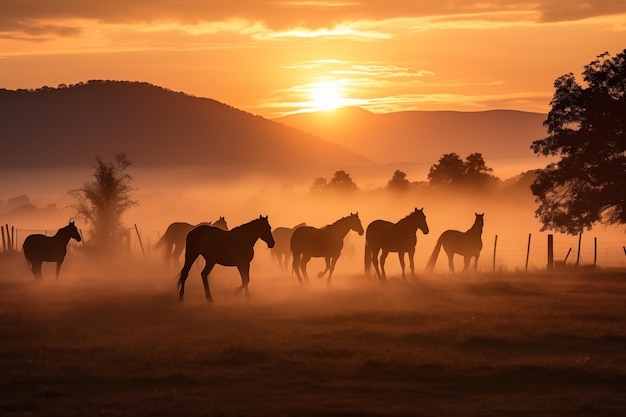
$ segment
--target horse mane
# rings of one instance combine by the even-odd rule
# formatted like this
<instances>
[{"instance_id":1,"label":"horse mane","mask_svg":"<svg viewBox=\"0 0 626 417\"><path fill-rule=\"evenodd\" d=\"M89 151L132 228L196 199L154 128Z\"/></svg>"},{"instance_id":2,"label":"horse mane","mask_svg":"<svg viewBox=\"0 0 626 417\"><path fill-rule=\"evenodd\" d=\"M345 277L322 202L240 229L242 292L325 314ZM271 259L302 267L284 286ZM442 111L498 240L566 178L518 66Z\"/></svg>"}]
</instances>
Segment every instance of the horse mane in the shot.
<instances>
[{"instance_id":1,"label":"horse mane","mask_svg":"<svg viewBox=\"0 0 626 417\"><path fill-rule=\"evenodd\" d=\"M260 220L266 220L269 218L261 216L260 217L252 220L248 222L235 227L231 229L230 230L230 231L234 231L243 227L248 226Z\"/></svg>"}]
</instances>

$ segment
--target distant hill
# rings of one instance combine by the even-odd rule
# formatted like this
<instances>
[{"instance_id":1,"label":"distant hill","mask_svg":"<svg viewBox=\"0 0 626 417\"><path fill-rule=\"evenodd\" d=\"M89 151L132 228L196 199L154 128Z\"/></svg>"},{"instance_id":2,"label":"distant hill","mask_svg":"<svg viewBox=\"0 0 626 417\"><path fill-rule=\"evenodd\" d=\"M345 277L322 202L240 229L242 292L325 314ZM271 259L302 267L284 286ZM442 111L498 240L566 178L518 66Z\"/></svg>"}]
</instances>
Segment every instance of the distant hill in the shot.
<instances>
[{"instance_id":1,"label":"distant hill","mask_svg":"<svg viewBox=\"0 0 626 417\"><path fill-rule=\"evenodd\" d=\"M112 81L91 81L66 87L15 91L0 89L0 135L2 142L0 153L0 167L93 166L96 153L106 160L123 151L136 166L193 166L224 165L254 167L278 171L317 165L328 165L338 168L355 164L370 163L367 159L344 148L276 122L259 117L207 98L198 98L145 83Z\"/></svg>"},{"instance_id":2,"label":"distant hill","mask_svg":"<svg viewBox=\"0 0 626 417\"><path fill-rule=\"evenodd\" d=\"M535 158L529 147L533 140L542 139L548 135L542 122L547 118L545 114L506 110L499 110L476 112L430 111L411 111L383 114L375 114L359 108L344 108L328 112L301 113L280 118L275 120L340 145L380 163L418 163L435 164L443 154L454 152L464 158L474 152L481 152L488 166L491 160Z\"/></svg>"}]
</instances>

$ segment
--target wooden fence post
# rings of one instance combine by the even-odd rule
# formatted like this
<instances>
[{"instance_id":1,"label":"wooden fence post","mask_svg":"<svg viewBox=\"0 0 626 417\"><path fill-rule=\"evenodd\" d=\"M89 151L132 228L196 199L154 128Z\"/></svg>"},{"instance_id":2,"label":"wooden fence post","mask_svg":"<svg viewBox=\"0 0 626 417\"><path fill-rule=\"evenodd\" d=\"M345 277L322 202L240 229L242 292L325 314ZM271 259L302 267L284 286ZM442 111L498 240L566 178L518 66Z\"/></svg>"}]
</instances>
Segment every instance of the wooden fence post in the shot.
<instances>
[{"instance_id":1,"label":"wooden fence post","mask_svg":"<svg viewBox=\"0 0 626 417\"><path fill-rule=\"evenodd\" d=\"M528 241L526 257L525 268L526 273L528 269L529 258L530 250L531 238L531 234L529 234L528 237Z\"/></svg>"},{"instance_id":2,"label":"wooden fence post","mask_svg":"<svg viewBox=\"0 0 626 417\"><path fill-rule=\"evenodd\" d=\"M8 250L12 250L12 244L9 230L8 222L6 225L7 244L7 246Z\"/></svg>"},{"instance_id":3,"label":"wooden fence post","mask_svg":"<svg viewBox=\"0 0 626 417\"><path fill-rule=\"evenodd\" d=\"M547 269L551 271L554 267L554 243L553 234L548 234L548 240L547 259L548 263L547 264Z\"/></svg>"},{"instance_id":4,"label":"wooden fence post","mask_svg":"<svg viewBox=\"0 0 626 417\"><path fill-rule=\"evenodd\" d=\"M493 257L492 272L494 272L495 274L496 264L496 256L497 244L498 236L496 233L494 241Z\"/></svg>"},{"instance_id":5,"label":"wooden fence post","mask_svg":"<svg viewBox=\"0 0 626 417\"><path fill-rule=\"evenodd\" d=\"M145 253L142 241L141 236L139 232L138 228L136 224L134 224L134 227L136 231L142 252L142 253L145 258Z\"/></svg>"},{"instance_id":6,"label":"wooden fence post","mask_svg":"<svg viewBox=\"0 0 626 417\"><path fill-rule=\"evenodd\" d=\"M580 263L581 248L582 232L579 233L578 246L577 256L576 265L578 267Z\"/></svg>"}]
</instances>

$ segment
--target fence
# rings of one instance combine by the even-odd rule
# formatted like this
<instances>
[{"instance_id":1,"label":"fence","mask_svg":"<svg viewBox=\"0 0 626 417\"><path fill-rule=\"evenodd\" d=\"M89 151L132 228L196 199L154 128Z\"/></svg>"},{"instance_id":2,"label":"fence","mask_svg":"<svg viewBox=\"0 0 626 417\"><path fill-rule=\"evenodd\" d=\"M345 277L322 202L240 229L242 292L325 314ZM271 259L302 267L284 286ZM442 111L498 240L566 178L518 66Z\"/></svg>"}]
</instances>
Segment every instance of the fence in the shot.
<instances>
[{"instance_id":1,"label":"fence","mask_svg":"<svg viewBox=\"0 0 626 417\"><path fill-rule=\"evenodd\" d=\"M592 265L604 268L626 268L626 241L604 236L597 237L590 233L575 236L559 234L539 233L527 235L487 234L482 235L483 247L477 269L483 272L531 271L570 266L585 266ZM159 239L163 231L143 230L135 223L129 230L129 246L132 253L145 257L160 256L160 250L155 249L154 245ZM39 233L50 236L56 233L57 229L43 230L24 229L6 224L2 226L2 251L19 251L25 238L30 234ZM418 249L416 253L416 265L425 264L432 248L425 246L419 238ZM447 262L440 259L435 271L446 272ZM81 245L74 242L70 245ZM446 256L442 253L439 258Z\"/></svg>"}]
</instances>

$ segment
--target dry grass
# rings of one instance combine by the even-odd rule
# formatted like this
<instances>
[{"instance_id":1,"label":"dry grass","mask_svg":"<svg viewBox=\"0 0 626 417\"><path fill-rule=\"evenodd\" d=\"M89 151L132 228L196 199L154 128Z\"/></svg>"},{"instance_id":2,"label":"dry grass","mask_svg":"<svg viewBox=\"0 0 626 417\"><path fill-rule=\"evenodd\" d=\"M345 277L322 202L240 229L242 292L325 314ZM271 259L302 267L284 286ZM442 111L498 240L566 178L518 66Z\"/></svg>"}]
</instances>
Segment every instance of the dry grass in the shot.
<instances>
[{"instance_id":1,"label":"dry grass","mask_svg":"<svg viewBox=\"0 0 626 417\"><path fill-rule=\"evenodd\" d=\"M465 276L437 275L406 283L391 279L385 286L360 275L338 274L329 288L319 279L302 288L267 264L253 264L251 300L232 294L239 278L232 269L216 268L212 275L213 306L205 303L196 270L189 278L185 303L176 302L175 271L166 273L152 261L131 270L123 264L102 266L90 271L81 267L79 259L67 263L58 282L54 282L52 269L44 269L45 280L35 283L20 259L0 258L0 416L90 415L167 416L267 416L581 416L618 415L626 413L626 273L609 271Z\"/></svg>"}]
</instances>

